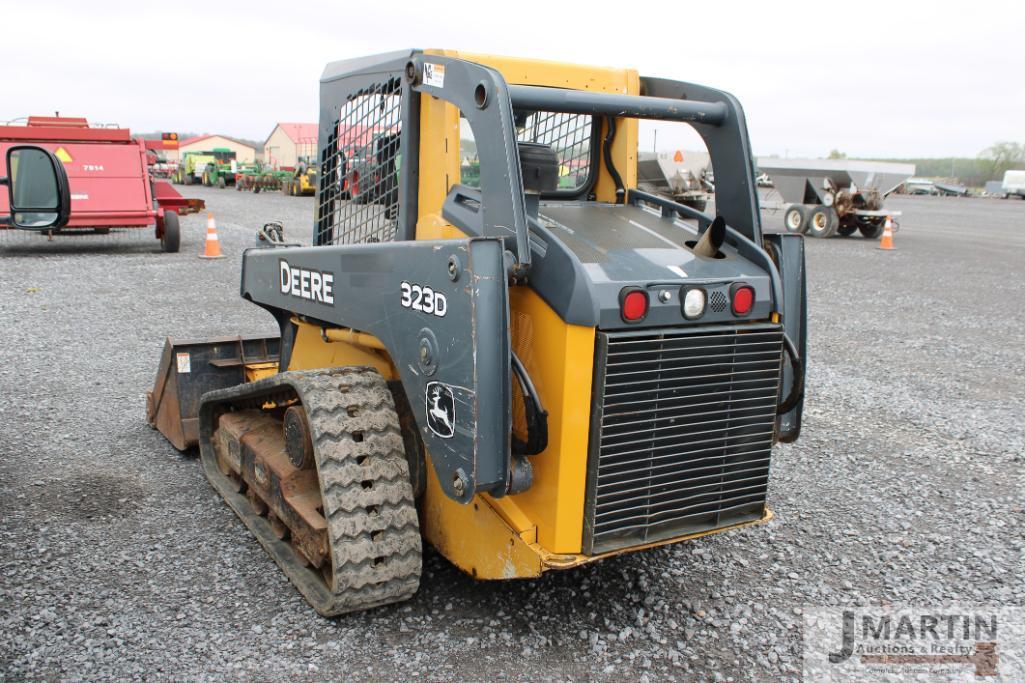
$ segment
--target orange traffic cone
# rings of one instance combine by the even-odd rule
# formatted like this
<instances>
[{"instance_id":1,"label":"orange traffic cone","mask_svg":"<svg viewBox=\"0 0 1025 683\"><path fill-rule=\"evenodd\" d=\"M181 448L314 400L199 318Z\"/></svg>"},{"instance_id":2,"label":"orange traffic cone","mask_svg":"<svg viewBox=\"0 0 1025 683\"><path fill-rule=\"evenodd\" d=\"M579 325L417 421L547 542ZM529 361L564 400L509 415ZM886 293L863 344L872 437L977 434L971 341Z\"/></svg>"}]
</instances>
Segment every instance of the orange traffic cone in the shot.
<instances>
[{"instance_id":1,"label":"orange traffic cone","mask_svg":"<svg viewBox=\"0 0 1025 683\"><path fill-rule=\"evenodd\" d=\"M885 250L894 250L895 248L893 241L893 225L891 216L887 216L884 225L884 229L878 249Z\"/></svg>"},{"instance_id":2,"label":"orange traffic cone","mask_svg":"<svg viewBox=\"0 0 1025 683\"><path fill-rule=\"evenodd\" d=\"M217 234L215 221L212 212L208 213L207 228L207 232L205 240L204 253L199 255L200 258L211 259L225 258L221 252L219 237Z\"/></svg>"}]
</instances>

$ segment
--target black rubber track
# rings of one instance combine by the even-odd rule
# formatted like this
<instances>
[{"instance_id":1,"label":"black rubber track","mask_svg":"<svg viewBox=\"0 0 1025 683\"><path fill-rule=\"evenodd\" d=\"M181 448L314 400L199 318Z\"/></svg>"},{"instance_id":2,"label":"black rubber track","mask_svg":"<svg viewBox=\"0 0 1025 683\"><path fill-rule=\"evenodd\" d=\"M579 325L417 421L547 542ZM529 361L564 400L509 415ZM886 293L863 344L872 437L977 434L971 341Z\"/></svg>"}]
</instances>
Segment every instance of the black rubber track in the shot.
<instances>
[{"instance_id":1,"label":"black rubber track","mask_svg":"<svg viewBox=\"0 0 1025 683\"><path fill-rule=\"evenodd\" d=\"M373 368L345 367L313 371L285 372L266 379L204 394L200 408L200 452L207 478L319 614L333 616L406 600L417 592L421 571L421 538L398 419L391 394L383 377ZM334 583L330 588L317 570L306 567L292 549L291 543L277 539L266 519L255 512L243 493L236 492L232 482L220 471L212 444L216 416L226 410L260 408L267 402L285 403L297 397L305 408L312 436L332 554Z\"/></svg>"}]
</instances>

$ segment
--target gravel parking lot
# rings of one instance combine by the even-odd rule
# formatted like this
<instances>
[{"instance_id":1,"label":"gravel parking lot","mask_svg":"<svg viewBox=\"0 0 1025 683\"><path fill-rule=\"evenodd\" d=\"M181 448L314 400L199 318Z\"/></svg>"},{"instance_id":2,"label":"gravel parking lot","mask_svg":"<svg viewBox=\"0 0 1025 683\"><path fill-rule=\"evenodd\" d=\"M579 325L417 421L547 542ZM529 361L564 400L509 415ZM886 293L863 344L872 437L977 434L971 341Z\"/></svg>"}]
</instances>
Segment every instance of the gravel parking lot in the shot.
<instances>
[{"instance_id":1,"label":"gravel parking lot","mask_svg":"<svg viewBox=\"0 0 1025 683\"><path fill-rule=\"evenodd\" d=\"M860 237L807 241L810 325L808 393L802 439L776 450L769 501L777 516L768 524L522 582L475 582L428 549L421 590L411 602L329 621L316 615L206 482L195 458L179 454L144 422L145 391L151 387L164 338L276 333L270 315L238 298L240 254L265 220L284 220L288 236L309 241L313 199L190 188L215 213L226 259L200 260L205 215L184 218L182 253L163 255L151 233L124 242L116 237L0 241L0 615L0 680L384 680L800 680L802 610L814 605L968 602L1010 605L1025 604L1025 430L1022 426L1025 354L1025 202L980 199L894 198L888 204L904 213L894 253ZM781 226L779 214L765 216L768 228Z\"/></svg>"}]
</instances>

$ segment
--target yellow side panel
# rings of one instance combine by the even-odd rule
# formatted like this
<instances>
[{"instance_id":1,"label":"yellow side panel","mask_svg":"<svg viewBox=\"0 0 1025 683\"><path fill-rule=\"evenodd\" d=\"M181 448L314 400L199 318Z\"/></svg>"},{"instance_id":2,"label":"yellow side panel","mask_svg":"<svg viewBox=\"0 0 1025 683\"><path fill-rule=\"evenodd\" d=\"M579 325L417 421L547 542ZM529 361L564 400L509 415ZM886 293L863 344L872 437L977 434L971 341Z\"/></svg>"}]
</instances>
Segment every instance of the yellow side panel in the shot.
<instances>
[{"instance_id":1,"label":"yellow side panel","mask_svg":"<svg viewBox=\"0 0 1025 683\"><path fill-rule=\"evenodd\" d=\"M616 122L616 132L612 146L613 163L626 189L637 188L637 169L638 123L637 119L628 119L618 118ZM595 188L596 200L604 202L615 202L615 184L610 174L606 170L603 160L601 166L602 171L599 175ZM602 136L606 134L605 126L603 125Z\"/></svg>"},{"instance_id":2,"label":"yellow side panel","mask_svg":"<svg viewBox=\"0 0 1025 683\"><path fill-rule=\"evenodd\" d=\"M549 413L549 446L545 453L531 458L534 469L534 485L525 493L493 500L483 497L492 513L497 512L506 528L515 528L524 538L535 539L545 553L565 554L580 553L581 547L594 346L594 328L566 325L533 291L523 286L509 289L513 347L526 366ZM421 99L418 240L456 238L465 236L441 217L441 208L448 191L460 178L460 130L458 109L433 97ZM425 51L473 61L497 69L509 83L639 95L640 81L636 71L445 51ZM617 119L617 131L612 150L614 163L626 187L636 187L637 120ZM470 560L441 534L435 534L440 551L465 569ZM596 188L599 201L614 201L615 186L602 164Z\"/></svg>"},{"instance_id":3,"label":"yellow side panel","mask_svg":"<svg viewBox=\"0 0 1025 683\"><path fill-rule=\"evenodd\" d=\"M251 382L266 378L277 374L278 370L278 362L262 362L260 363L251 363L244 365L246 382Z\"/></svg>"},{"instance_id":4,"label":"yellow side panel","mask_svg":"<svg viewBox=\"0 0 1025 683\"><path fill-rule=\"evenodd\" d=\"M349 366L371 366L378 370L386 380L398 380L398 372L384 353L345 342L327 342L321 336L320 327L298 321L298 329L288 371Z\"/></svg>"},{"instance_id":5,"label":"yellow side panel","mask_svg":"<svg viewBox=\"0 0 1025 683\"><path fill-rule=\"evenodd\" d=\"M452 501L442 491L435 475L433 466L428 458L427 465L428 478L421 509L420 521L422 535L451 562L477 579L505 579L537 577L543 571L541 550L526 541L507 524L494 510L486 497L478 495L465 505Z\"/></svg>"},{"instance_id":6,"label":"yellow side panel","mask_svg":"<svg viewBox=\"0 0 1025 683\"><path fill-rule=\"evenodd\" d=\"M457 107L435 98L426 96L421 98L419 192L418 202L419 210L417 233L418 240L464 237L462 233L449 226L440 216L441 208L450 187L460 181L459 114Z\"/></svg>"},{"instance_id":7,"label":"yellow side panel","mask_svg":"<svg viewBox=\"0 0 1025 683\"><path fill-rule=\"evenodd\" d=\"M549 445L545 452L530 458L534 470L533 485L525 492L508 498L537 525L537 542L551 553L577 553L581 547L595 333L594 328L569 325L562 321L534 291L524 287L512 287L510 291L512 347L524 364L549 414ZM505 499L497 499L494 504L501 509Z\"/></svg>"},{"instance_id":8,"label":"yellow side panel","mask_svg":"<svg viewBox=\"0 0 1025 683\"><path fill-rule=\"evenodd\" d=\"M478 63L498 70L508 83L587 90L601 92L639 95L639 78L636 70L573 64L552 61L538 60L447 50L425 50L424 55L437 54Z\"/></svg>"}]
</instances>

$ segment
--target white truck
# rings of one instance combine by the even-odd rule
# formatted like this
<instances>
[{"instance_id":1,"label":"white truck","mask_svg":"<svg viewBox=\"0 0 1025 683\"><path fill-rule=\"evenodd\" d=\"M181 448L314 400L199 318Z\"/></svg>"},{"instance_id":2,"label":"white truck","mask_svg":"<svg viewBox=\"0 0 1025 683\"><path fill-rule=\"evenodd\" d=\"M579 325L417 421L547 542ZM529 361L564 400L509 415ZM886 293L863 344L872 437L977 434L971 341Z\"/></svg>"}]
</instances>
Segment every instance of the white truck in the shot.
<instances>
[{"instance_id":1,"label":"white truck","mask_svg":"<svg viewBox=\"0 0 1025 683\"><path fill-rule=\"evenodd\" d=\"M1009 170L1005 172L1002 184L1002 191L1005 197L1012 197L1016 196L1025 200L1025 170Z\"/></svg>"}]
</instances>

